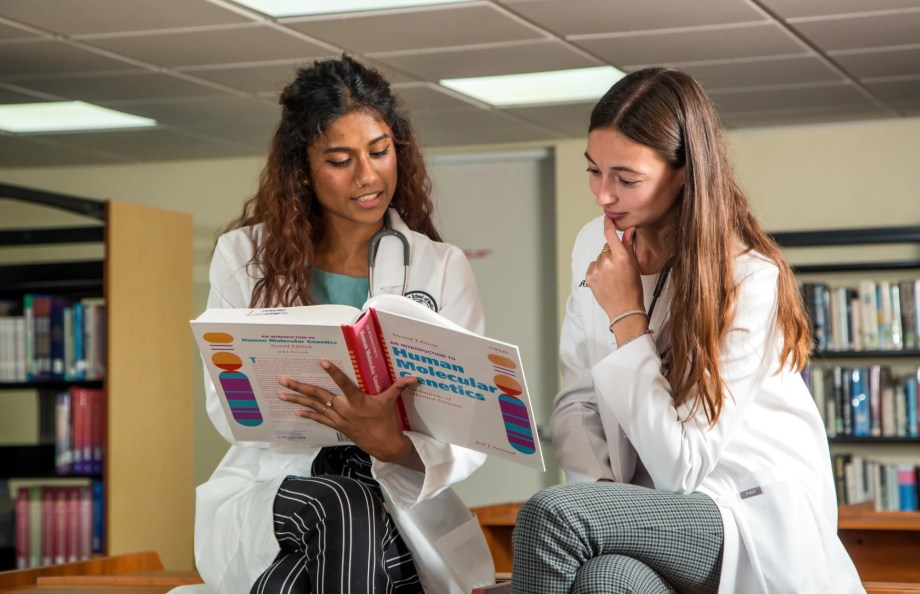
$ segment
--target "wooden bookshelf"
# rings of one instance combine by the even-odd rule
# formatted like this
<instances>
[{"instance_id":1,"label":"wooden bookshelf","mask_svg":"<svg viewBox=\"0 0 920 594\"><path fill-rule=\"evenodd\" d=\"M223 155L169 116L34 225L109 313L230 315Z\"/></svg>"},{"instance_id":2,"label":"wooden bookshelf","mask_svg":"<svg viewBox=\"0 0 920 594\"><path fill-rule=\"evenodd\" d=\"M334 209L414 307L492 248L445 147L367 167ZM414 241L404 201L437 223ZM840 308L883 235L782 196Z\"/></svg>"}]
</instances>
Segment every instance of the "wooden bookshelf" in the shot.
<instances>
[{"instance_id":1,"label":"wooden bookshelf","mask_svg":"<svg viewBox=\"0 0 920 594\"><path fill-rule=\"evenodd\" d=\"M96 200L0 184L0 198L16 199L95 219L95 226L0 230L0 245L13 247L92 243L102 244L103 258L88 264L69 260L0 264L0 293L5 298L20 298L24 293L41 292L78 297L104 297L106 301L105 339L106 376L100 381L23 382L0 384L0 390L63 390L80 385L103 389L106 401L105 466L99 479L104 484L105 554L110 556L155 549L167 570L191 570L193 563L194 485L193 468L193 345L188 323L193 314L193 223L190 215L115 200ZM18 454L15 466L0 464L0 478L54 477L54 446L42 443L0 448L0 456L15 450Z\"/></svg>"}]
</instances>

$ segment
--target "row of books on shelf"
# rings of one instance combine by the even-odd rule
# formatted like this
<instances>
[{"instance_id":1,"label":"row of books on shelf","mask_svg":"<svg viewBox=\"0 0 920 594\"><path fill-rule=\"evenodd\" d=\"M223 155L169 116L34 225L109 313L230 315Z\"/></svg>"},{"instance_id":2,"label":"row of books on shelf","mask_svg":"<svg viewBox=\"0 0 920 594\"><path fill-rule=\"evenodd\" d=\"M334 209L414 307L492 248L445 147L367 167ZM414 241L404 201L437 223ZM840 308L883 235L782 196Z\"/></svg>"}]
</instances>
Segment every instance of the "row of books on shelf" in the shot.
<instances>
[{"instance_id":1,"label":"row of books on shelf","mask_svg":"<svg viewBox=\"0 0 920 594\"><path fill-rule=\"evenodd\" d=\"M21 569L87 560L93 553L102 553L104 549L104 484L100 481L92 481L82 486L35 485L16 488L12 540L15 544L16 568Z\"/></svg>"},{"instance_id":2,"label":"row of books on shelf","mask_svg":"<svg viewBox=\"0 0 920 594\"><path fill-rule=\"evenodd\" d=\"M876 511L920 511L917 486L920 481L920 466L903 463L886 463L850 454L838 454L833 456L833 468L838 504L857 504L872 501Z\"/></svg>"},{"instance_id":3,"label":"row of books on shelf","mask_svg":"<svg viewBox=\"0 0 920 594\"><path fill-rule=\"evenodd\" d=\"M920 436L918 381L920 381L920 366L907 375L896 377L887 365L872 365L867 367L827 367L813 366L804 368L802 375L824 420L828 437L890 437L913 438Z\"/></svg>"},{"instance_id":4,"label":"row of books on shelf","mask_svg":"<svg viewBox=\"0 0 920 594\"><path fill-rule=\"evenodd\" d=\"M801 288L804 304L812 324L815 348L820 351L885 350L920 349L920 280L888 281L861 280L858 287L831 287L824 283L802 283Z\"/></svg>"},{"instance_id":5,"label":"row of books on shelf","mask_svg":"<svg viewBox=\"0 0 920 594\"><path fill-rule=\"evenodd\" d=\"M7 301L0 304L0 381L14 382L58 380L70 381L103 379L105 371L105 301L100 298L71 299L66 297L40 294L26 294L21 302Z\"/></svg>"},{"instance_id":6,"label":"row of books on shelf","mask_svg":"<svg viewBox=\"0 0 920 594\"><path fill-rule=\"evenodd\" d=\"M57 475L102 475L104 466L105 424L105 399L103 390L78 387L71 387L68 391L57 393L55 401L55 467Z\"/></svg>"}]
</instances>

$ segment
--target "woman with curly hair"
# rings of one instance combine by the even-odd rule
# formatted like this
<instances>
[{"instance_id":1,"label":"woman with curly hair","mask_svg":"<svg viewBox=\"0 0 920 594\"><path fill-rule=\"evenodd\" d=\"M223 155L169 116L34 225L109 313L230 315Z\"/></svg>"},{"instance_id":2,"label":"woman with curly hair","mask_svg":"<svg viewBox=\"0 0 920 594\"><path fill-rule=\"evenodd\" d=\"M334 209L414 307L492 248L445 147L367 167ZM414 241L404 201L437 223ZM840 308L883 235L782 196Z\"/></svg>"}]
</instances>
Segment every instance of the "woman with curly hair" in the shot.
<instances>
[{"instance_id":1,"label":"woman with curly hair","mask_svg":"<svg viewBox=\"0 0 920 594\"><path fill-rule=\"evenodd\" d=\"M355 445L318 448L234 442L213 385L206 379L207 411L216 428L232 445L212 477L197 490L195 545L197 566L206 584L221 594L269 593L417 592L462 593L495 580L492 561L478 523L450 486L467 477L483 463L486 456L399 428L395 399L415 378L402 378L379 396L366 395L329 361L322 364L341 391L333 392L279 377L279 398L299 405L298 415L336 429ZM431 219L430 181L411 126L383 76L348 57L321 61L301 70L281 94L282 115L256 195L247 202L242 214L218 240L211 266L208 307L282 307L328 303L362 306L370 293L405 293L473 332L482 333L484 322L477 287L468 261L458 247L442 243ZM369 255L370 240L384 228L399 232L408 241L408 273L405 277L403 242L387 235Z\"/></svg>"}]
</instances>

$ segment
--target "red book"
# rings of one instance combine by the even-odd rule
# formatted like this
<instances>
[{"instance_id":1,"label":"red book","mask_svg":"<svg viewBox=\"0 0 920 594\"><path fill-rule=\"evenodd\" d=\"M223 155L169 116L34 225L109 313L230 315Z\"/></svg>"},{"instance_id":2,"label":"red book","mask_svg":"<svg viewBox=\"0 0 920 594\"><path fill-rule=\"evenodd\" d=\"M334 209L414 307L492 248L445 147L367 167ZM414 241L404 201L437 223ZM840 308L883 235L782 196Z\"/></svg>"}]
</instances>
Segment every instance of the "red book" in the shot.
<instances>
[{"instance_id":1,"label":"red book","mask_svg":"<svg viewBox=\"0 0 920 594\"><path fill-rule=\"evenodd\" d=\"M53 489L54 493L54 562L56 564L64 564L67 560L67 542L66 537L68 505L66 488L62 487L57 487Z\"/></svg>"},{"instance_id":2,"label":"red book","mask_svg":"<svg viewBox=\"0 0 920 594\"><path fill-rule=\"evenodd\" d=\"M91 390L74 386L71 390L72 402L72 410L73 468L74 474L91 474L92 449L90 444L92 421L90 407L90 396Z\"/></svg>"},{"instance_id":3,"label":"red book","mask_svg":"<svg viewBox=\"0 0 920 594\"><path fill-rule=\"evenodd\" d=\"M49 487L42 487L41 505L42 537L42 547L41 566L47 566L53 564L54 556L54 522L55 504L53 488Z\"/></svg>"},{"instance_id":4,"label":"red book","mask_svg":"<svg viewBox=\"0 0 920 594\"><path fill-rule=\"evenodd\" d=\"M23 487L18 490L17 494L15 514L16 512L16 569L24 569L29 567L30 544L29 535L29 489Z\"/></svg>"},{"instance_id":5,"label":"red book","mask_svg":"<svg viewBox=\"0 0 920 594\"><path fill-rule=\"evenodd\" d=\"M68 563L77 562L80 557L81 509L81 493L79 487L67 487L67 504L66 545L66 555Z\"/></svg>"}]
</instances>

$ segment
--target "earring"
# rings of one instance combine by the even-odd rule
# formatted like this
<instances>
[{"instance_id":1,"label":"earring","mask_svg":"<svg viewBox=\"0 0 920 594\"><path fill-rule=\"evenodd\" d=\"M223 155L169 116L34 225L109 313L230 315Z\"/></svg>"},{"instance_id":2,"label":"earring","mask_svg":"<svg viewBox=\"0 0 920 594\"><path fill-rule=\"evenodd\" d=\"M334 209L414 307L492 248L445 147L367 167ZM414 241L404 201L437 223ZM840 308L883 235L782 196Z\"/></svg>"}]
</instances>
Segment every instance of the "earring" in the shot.
<instances>
[{"instance_id":1,"label":"earring","mask_svg":"<svg viewBox=\"0 0 920 594\"><path fill-rule=\"evenodd\" d=\"M357 180L354 181L359 189L365 187Z\"/></svg>"}]
</instances>

